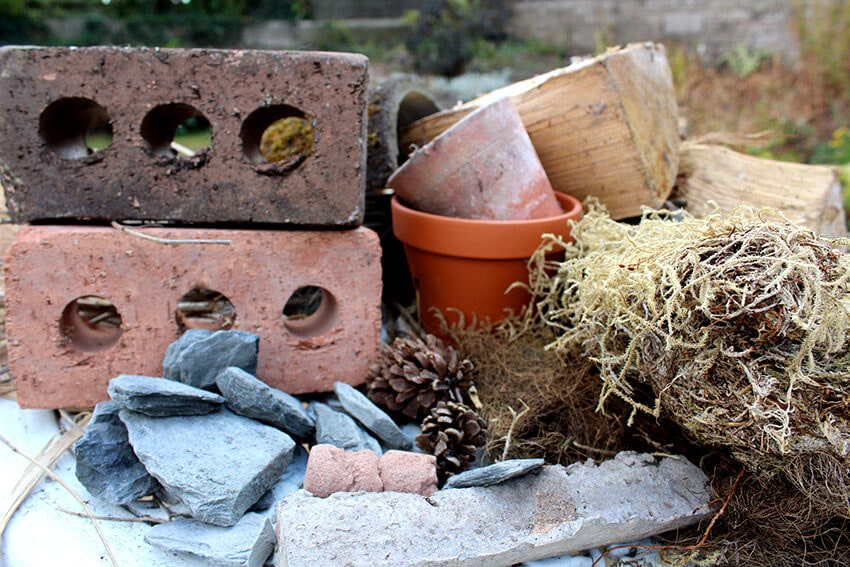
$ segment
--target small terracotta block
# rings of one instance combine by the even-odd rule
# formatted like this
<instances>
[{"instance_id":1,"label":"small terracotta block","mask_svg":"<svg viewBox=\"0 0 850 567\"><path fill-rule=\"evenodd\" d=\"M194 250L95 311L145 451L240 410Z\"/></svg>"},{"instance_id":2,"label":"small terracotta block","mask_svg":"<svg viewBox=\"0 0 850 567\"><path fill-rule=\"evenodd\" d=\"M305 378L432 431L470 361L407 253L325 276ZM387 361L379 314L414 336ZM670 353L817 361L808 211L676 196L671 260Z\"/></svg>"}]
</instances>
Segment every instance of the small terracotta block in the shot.
<instances>
[{"instance_id":1,"label":"small terracotta block","mask_svg":"<svg viewBox=\"0 0 850 567\"><path fill-rule=\"evenodd\" d=\"M306 469L303 485L304 489L316 496L324 498L336 492L353 492L360 491L379 492L383 490L383 486L379 473L378 457L373 451L367 450L347 452L334 446L325 444L320 444L312 447Z\"/></svg>"},{"instance_id":2,"label":"small terracotta block","mask_svg":"<svg viewBox=\"0 0 850 567\"><path fill-rule=\"evenodd\" d=\"M383 486L385 491L405 492L419 494L427 497L437 492L436 458L432 455L392 450L383 454L379 460L378 465Z\"/></svg>"},{"instance_id":3,"label":"small terracotta block","mask_svg":"<svg viewBox=\"0 0 850 567\"><path fill-rule=\"evenodd\" d=\"M8 251L3 267L6 279L6 323L9 363L21 407L86 407L107 399L107 381L120 374L161 376L164 351L181 334L176 315L177 300L195 287L218 291L232 302L235 312L232 328L252 332L260 337L257 376L266 383L290 394L331 391L336 380L355 385L361 384L380 349L381 297L380 247L376 233L363 227L347 231L268 231L152 228L139 230L156 238L230 240L230 244L162 244L108 227L26 226ZM112 301L121 317L120 330L90 325L75 310L77 297L96 296ZM322 288L321 300L315 312L299 319L284 315L284 308L298 289Z\"/></svg>"},{"instance_id":4,"label":"small terracotta block","mask_svg":"<svg viewBox=\"0 0 850 567\"><path fill-rule=\"evenodd\" d=\"M307 52L96 47L80 48L9 47L0 50L0 180L6 189L9 212L14 222L66 219L137 220L165 220L196 223L247 222L311 226L353 227L362 223L364 213L367 58L356 54ZM260 146L267 127L281 118L304 119L313 130L310 153L299 152L274 163L264 159ZM171 146L176 129L187 120L201 115L211 124L211 146L190 157L179 157ZM91 152L85 139L91 132L112 127L112 140L105 149Z\"/></svg>"}]
</instances>

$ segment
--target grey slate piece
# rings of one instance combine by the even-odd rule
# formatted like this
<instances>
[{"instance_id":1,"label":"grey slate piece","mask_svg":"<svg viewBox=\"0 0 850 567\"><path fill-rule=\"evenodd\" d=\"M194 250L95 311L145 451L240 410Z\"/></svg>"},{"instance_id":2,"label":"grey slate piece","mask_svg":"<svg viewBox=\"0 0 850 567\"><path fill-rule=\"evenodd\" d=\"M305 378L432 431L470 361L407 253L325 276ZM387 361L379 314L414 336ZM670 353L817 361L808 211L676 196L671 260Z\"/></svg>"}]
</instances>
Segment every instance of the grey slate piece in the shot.
<instances>
[{"instance_id":1,"label":"grey slate piece","mask_svg":"<svg viewBox=\"0 0 850 567\"><path fill-rule=\"evenodd\" d=\"M82 436L75 444L76 466L76 476L92 495L114 505L124 505L156 491L159 485L140 462L129 443L127 430L119 418L120 404L110 401L97 404L92 417Z\"/></svg>"},{"instance_id":2,"label":"grey slate piece","mask_svg":"<svg viewBox=\"0 0 850 567\"><path fill-rule=\"evenodd\" d=\"M261 567L273 551L276 540L270 519L264 515L253 513L247 513L233 527L221 527L203 523L193 519L179 519L154 526L145 536L145 542L170 552L188 554L207 561L212 565L224 567Z\"/></svg>"},{"instance_id":3,"label":"grey slate piece","mask_svg":"<svg viewBox=\"0 0 850 567\"><path fill-rule=\"evenodd\" d=\"M467 488L477 486L489 486L501 483L511 479L523 476L539 469L545 464L545 459L513 459L500 462L487 466L465 471L456 475L449 477L444 485L444 488Z\"/></svg>"},{"instance_id":4,"label":"grey slate piece","mask_svg":"<svg viewBox=\"0 0 850 567\"><path fill-rule=\"evenodd\" d=\"M222 396L178 382L161 378L136 375L121 375L109 381L108 392L112 399L127 409L155 417L182 415L203 415L220 409L225 400Z\"/></svg>"},{"instance_id":5,"label":"grey slate piece","mask_svg":"<svg viewBox=\"0 0 850 567\"><path fill-rule=\"evenodd\" d=\"M123 422L120 420L119 411L124 408L118 403L108 399L107 401L101 402L95 405L89 423L91 425L104 423L105 424L117 424L123 426Z\"/></svg>"},{"instance_id":6,"label":"grey slate piece","mask_svg":"<svg viewBox=\"0 0 850 567\"><path fill-rule=\"evenodd\" d=\"M380 456L383 452L380 443L355 422L353 418L322 403L312 403L311 407L316 417L315 439L317 444L330 444L342 449L352 451L371 450Z\"/></svg>"},{"instance_id":7,"label":"grey slate piece","mask_svg":"<svg viewBox=\"0 0 850 567\"><path fill-rule=\"evenodd\" d=\"M297 445L291 462L284 473L280 476L273 486L248 510L251 512L263 512L273 518L275 513L274 507L276 503L286 496L296 491L302 487L308 460L308 454L302 447Z\"/></svg>"},{"instance_id":8,"label":"grey slate piece","mask_svg":"<svg viewBox=\"0 0 850 567\"><path fill-rule=\"evenodd\" d=\"M393 492L337 493L322 499L301 490L286 497L278 506L277 528L279 540L275 566L299 567L319 564L359 566L503 566L572 553L612 543L632 541L696 523L710 516L713 495L707 479L700 469L683 458L656 459L649 455L626 452L598 465L590 461L567 466L544 466L538 473L493 486L441 490L427 499L412 494ZM406 523L399 518L416 519Z\"/></svg>"},{"instance_id":9,"label":"grey slate piece","mask_svg":"<svg viewBox=\"0 0 850 567\"><path fill-rule=\"evenodd\" d=\"M189 509L193 517L204 522L222 526L231 526L274 484L290 463L296 443L286 434L276 429L234 414L228 410L223 409L213 414L196 416L152 417L126 410L120 411L120 417L127 427L130 441L139 459L170 494L180 499Z\"/></svg>"},{"instance_id":10,"label":"grey slate piece","mask_svg":"<svg viewBox=\"0 0 850 567\"><path fill-rule=\"evenodd\" d=\"M227 367L216 377L216 384L226 399L228 407L237 414L254 419L277 428L300 438L305 438L313 434L315 427L314 420L309 415L298 399L291 395L269 386L251 374L237 367Z\"/></svg>"},{"instance_id":11,"label":"grey slate piece","mask_svg":"<svg viewBox=\"0 0 850 567\"><path fill-rule=\"evenodd\" d=\"M207 389L213 386L219 373L227 367L234 366L242 369L251 374L256 374L259 346L259 337L246 331L226 330L213 332L199 329L190 329L168 347L163 362L163 377L199 388Z\"/></svg>"},{"instance_id":12,"label":"grey slate piece","mask_svg":"<svg viewBox=\"0 0 850 567\"><path fill-rule=\"evenodd\" d=\"M390 417L364 395L353 387L342 382L335 382L334 391L346 412L353 417L382 441L390 448L403 450L410 449L412 445L411 441L400 429Z\"/></svg>"}]
</instances>

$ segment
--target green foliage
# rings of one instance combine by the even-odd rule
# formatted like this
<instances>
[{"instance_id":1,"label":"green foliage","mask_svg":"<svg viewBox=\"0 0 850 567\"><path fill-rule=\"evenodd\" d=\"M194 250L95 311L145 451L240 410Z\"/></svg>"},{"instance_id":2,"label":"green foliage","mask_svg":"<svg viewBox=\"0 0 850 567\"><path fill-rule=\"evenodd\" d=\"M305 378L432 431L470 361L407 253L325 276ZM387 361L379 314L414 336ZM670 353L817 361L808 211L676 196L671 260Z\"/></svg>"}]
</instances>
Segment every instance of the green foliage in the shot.
<instances>
[{"instance_id":1,"label":"green foliage","mask_svg":"<svg viewBox=\"0 0 850 567\"><path fill-rule=\"evenodd\" d=\"M48 28L42 20L25 13L19 13L14 15L10 14L0 14L0 45L41 44L48 42L50 34Z\"/></svg>"},{"instance_id":2,"label":"green foliage","mask_svg":"<svg viewBox=\"0 0 850 567\"><path fill-rule=\"evenodd\" d=\"M180 47L229 47L237 45L241 38L243 23L240 18L207 14L198 12L189 12L182 14L149 14L133 16L126 20L123 34L112 43L124 43L136 45Z\"/></svg>"},{"instance_id":3,"label":"green foliage","mask_svg":"<svg viewBox=\"0 0 850 567\"><path fill-rule=\"evenodd\" d=\"M405 17L413 23L413 32L405 39L405 46L413 57L413 67L417 72L438 74L451 77L461 74L476 52L476 44L482 39L499 41L505 38L504 26L507 16L507 4L504 0L488 2L484 0L439 0L423 10L409 13Z\"/></svg>"},{"instance_id":4,"label":"green foliage","mask_svg":"<svg viewBox=\"0 0 850 567\"><path fill-rule=\"evenodd\" d=\"M734 74L740 78L745 78L758 71L764 62L771 59L772 55L769 51L757 49L750 49L742 45L740 45L732 51L727 52L722 55L721 60Z\"/></svg>"},{"instance_id":5,"label":"green foliage","mask_svg":"<svg viewBox=\"0 0 850 567\"><path fill-rule=\"evenodd\" d=\"M850 51L850 0L825 0L817 2L809 2L801 0L795 0L795 20L800 46L801 56L811 65L817 65L822 76L829 86L840 90L846 95L850 94L850 59L847 55Z\"/></svg>"},{"instance_id":6,"label":"green foliage","mask_svg":"<svg viewBox=\"0 0 850 567\"><path fill-rule=\"evenodd\" d=\"M850 128L846 127L840 127L834 131L831 139L827 142L816 145L813 150L810 162L816 164L830 164L850 166Z\"/></svg>"},{"instance_id":7,"label":"green foliage","mask_svg":"<svg viewBox=\"0 0 850 567\"><path fill-rule=\"evenodd\" d=\"M315 40L317 49L329 51L348 51L355 43L354 38L350 30L343 20L327 20L322 25L320 31Z\"/></svg>"}]
</instances>

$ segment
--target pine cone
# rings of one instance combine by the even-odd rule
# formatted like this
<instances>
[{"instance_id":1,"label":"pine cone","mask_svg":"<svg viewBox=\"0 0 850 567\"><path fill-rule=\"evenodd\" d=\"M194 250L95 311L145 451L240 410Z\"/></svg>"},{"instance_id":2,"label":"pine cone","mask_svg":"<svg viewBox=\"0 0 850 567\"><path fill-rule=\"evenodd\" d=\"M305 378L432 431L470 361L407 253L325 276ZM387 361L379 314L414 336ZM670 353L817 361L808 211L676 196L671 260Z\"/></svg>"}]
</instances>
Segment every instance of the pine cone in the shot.
<instances>
[{"instance_id":1,"label":"pine cone","mask_svg":"<svg viewBox=\"0 0 850 567\"><path fill-rule=\"evenodd\" d=\"M449 401L438 403L423 422L421 432L416 438L416 444L424 452L436 456L438 478L440 485L444 484L447 478L470 468L471 464L475 459L477 449L486 443L488 424L469 407L461 403Z\"/></svg>"},{"instance_id":2,"label":"pine cone","mask_svg":"<svg viewBox=\"0 0 850 567\"><path fill-rule=\"evenodd\" d=\"M371 365L367 381L369 398L378 405L413 419L422 419L437 402L451 400L462 402L468 401L474 367L472 362L466 359L461 360L456 350L433 335L427 335L424 342L417 338L398 338L384 349L376 362Z\"/></svg>"}]
</instances>

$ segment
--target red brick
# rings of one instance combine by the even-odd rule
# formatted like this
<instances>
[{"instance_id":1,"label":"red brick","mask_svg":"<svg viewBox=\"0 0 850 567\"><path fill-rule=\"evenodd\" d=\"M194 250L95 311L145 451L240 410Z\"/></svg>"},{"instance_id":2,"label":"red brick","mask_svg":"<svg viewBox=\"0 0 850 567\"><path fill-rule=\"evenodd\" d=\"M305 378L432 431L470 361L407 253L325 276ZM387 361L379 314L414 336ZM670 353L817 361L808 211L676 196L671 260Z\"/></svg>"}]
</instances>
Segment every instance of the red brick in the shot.
<instances>
[{"instance_id":1,"label":"red brick","mask_svg":"<svg viewBox=\"0 0 850 567\"><path fill-rule=\"evenodd\" d=\"M351 451L347 452L332 445L320 444L311 448L303 483L303 488L314 495L324 498L336 492L354 492L359 491L378 492L382 491L383 487L378 468L379 457L372 450Z\"/></svg>"},{"instance_id":2,"label":"red brick","mask_svg":"<svg viewBox=\"0 0 850 567\"><path fill-rule=\"evenodd\" d=\"M379 472L385 491L405 492L419 494L423 496L430 496L437 491L437 484L436 459L433 455L393 450L389 450L381 456L378 463Z\"/></svg>"},{"instance_id":3,"label":"red brick","mask_svg":"<svg viewBox=\"0 0 850 567\"><path fill-rule=\"evenodd\" d=\"M309 52L199 50L99 47L83 48L6 47L0 50L0 179L6 189L9 212L14 222L69 219L125 219L182 221L200 223L247 222L313 226L353 227L362 223L365 177L366 88L368 81L368 60L362 55ZM313 126L314 140L311 154L303 159L269 164L243 148L243 126L250 146L257 144L265 126L288 113L306 118ZM211 124L212 146L192 158L175 158L167 147L174 130L193 108L203 114ZM114 134L109 147L86 156L83 134L90 121L107 121L86 99L106 110ZM161 113L141 127L147 115L157 107Z\"/></svg>"},{"instance_id":4,"label":"red brick","mask_svg":"<svg viewBox=\"0 0 850 567\"><path fill-rule=\"evenodd\" d=\"M270 231L143 228L146 235L174 239L229 239L233 244L161 244L107 227L23 226L5 259L7 326L9 362L21 407L85 407L107 398L107 381L120 374L161 375L164 349L181 334L174 314L178 299L197 286L222 292L234 304L236 315L233 327L260 335L258 377L274 387L293 394L332 391L335 380L355 385L362 384L370 364L378 355L380 340L380 249L376 233L364 227L346 231ZM112 300L122 318L122 332L116 344L104 350L97 350L97 333L88 333L89 344L75 344L59 330L64 306L87 294ZM284 320L283 307L296 289L313 285L327 290L334 299L324 300L316 314L300 323Z\"/></svg>"}]
</instances>

